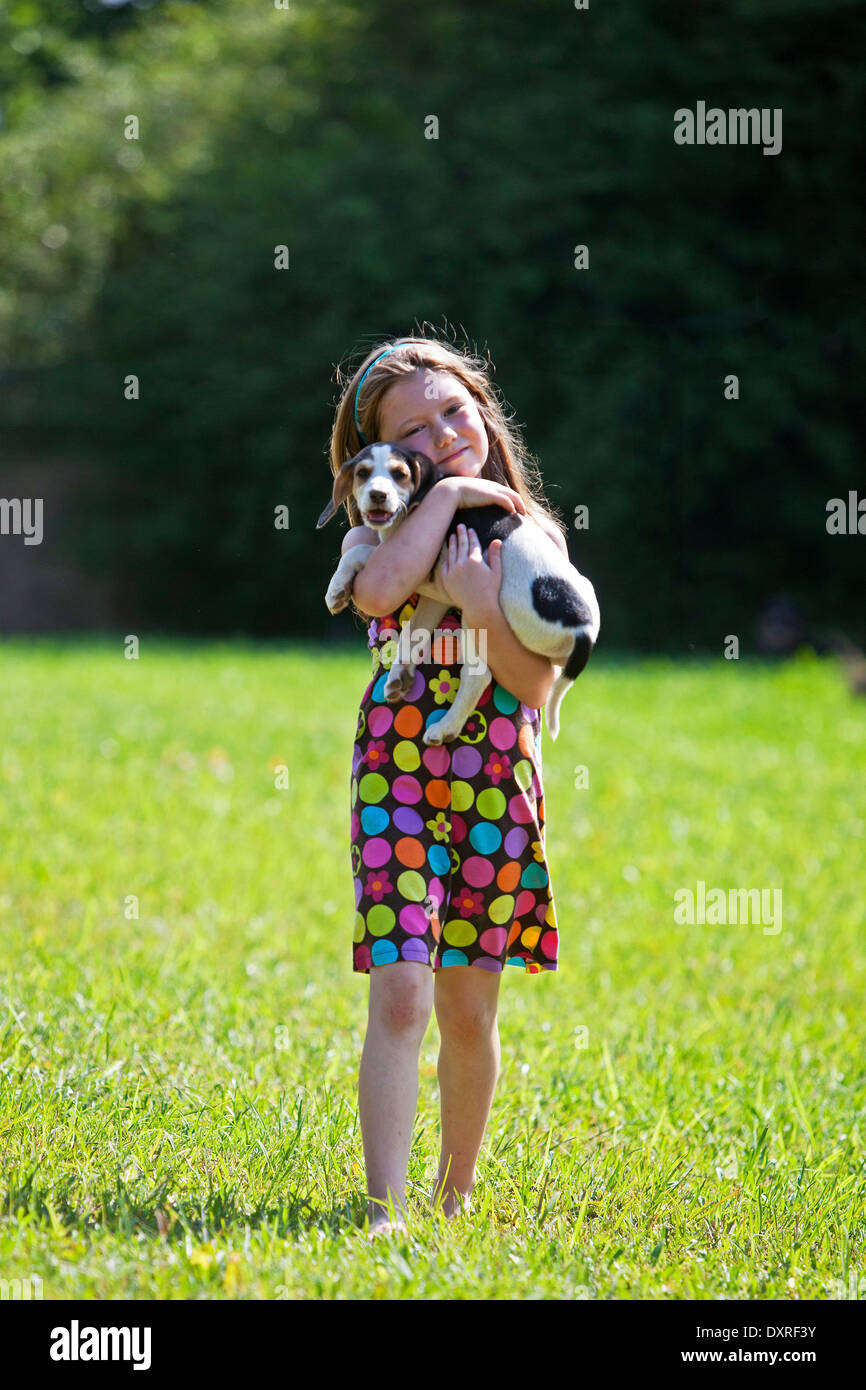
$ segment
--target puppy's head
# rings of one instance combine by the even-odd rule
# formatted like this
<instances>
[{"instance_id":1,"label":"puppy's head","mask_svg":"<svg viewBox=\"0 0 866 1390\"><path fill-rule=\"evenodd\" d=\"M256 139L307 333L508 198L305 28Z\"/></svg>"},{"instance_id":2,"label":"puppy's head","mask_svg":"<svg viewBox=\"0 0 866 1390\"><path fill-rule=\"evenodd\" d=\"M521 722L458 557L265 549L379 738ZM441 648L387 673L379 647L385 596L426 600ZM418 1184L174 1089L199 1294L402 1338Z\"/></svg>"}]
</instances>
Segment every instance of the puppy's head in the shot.
<instances>
[{"instance_id":1,"label":"puppy's head","mask_svg":"<svg viewBox=\"0 0 866 1390\"><path fill-rule=\"evenodd\" d=\"M335 478L332 498L318 519L317 529L323 526L334 514L349 494L353 494L364 525L382 532L410 513L434 484L444 475L425 454L382 441L367 446L358 454L344 463Z\"/></svg>"}]
</instances>

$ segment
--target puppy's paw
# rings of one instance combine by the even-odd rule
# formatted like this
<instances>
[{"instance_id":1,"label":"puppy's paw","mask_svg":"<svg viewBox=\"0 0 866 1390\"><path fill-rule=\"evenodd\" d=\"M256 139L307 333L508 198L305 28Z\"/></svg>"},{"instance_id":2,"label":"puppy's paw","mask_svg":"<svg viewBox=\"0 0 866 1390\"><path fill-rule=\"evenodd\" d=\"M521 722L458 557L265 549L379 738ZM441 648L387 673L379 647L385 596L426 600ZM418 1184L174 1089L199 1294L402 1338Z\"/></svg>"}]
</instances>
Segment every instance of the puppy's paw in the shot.
<instances>
[{"instance_id":1,"label":"puppy's paw","mask_svg":"<svg viewBox=\"0 0 866 1390\"><path fill-rule=\"evenodd\" d=\"M326 605L332 614L336 614L345 609L351 596L351 588L332 579L325 596Z\"/></svg>"},{"instance_id":2,"label":"puppy's paw","mask_svg":"<svg viewBox=\"0 0 866 1390\"><path fill-rule=\"evenodd\" d=\"M423 736L423 741L430 746L438 746L445 742L453 741L457 736L460 730L452 725L446 717L429 727Z\"/></svg>"},{"instance_id":3,"label":"puppy's paw","mask_svg":"<svg viewBox=\"0 0 866 1390\"><path fill-rule=\"evenodd\" d=\"M404 666L395 664L391 669L389 676L384 688L386 702L392 703L402 699L410 690L415 678L415 667L411 665Z\"/></svg>"}]
</instances>

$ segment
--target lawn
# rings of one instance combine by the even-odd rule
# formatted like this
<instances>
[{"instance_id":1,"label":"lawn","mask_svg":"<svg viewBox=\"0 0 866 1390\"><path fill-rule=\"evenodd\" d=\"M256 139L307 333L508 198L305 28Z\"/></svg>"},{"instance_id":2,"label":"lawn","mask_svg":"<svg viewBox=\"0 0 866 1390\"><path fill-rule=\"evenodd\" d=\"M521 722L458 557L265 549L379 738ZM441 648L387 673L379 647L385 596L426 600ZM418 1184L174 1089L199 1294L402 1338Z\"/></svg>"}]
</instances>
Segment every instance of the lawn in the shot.
<instances>
[{"instance_id":1,"label":"lawn","mask_svg":"<svg viewBox=\"0 0 866 1390\"><path fill-rule=\"evenodd\" d=\"M422 1046L420 1104L410 1170L418 1215L408 1236L369 1243L362 1232L363 1157L355 1090L366 1017L367 978L351 973L353 902L348 850L350 754L369 662L361 634L354 648L144 643L138 660L125 660L120 641L4 640L0 756L0 1266L6 1279L40 1279L44 1298L831 1299L866 1292L863 1056L866 702L852 699L836 666L810 658L772 667L752 661L629 661L598 654L564 701L560 740L543 742L548 854L561 941L559 972L505 971L501 995L502 1066L471 1216L448 1224L425 1213L438 1143L435 1019ZM710 888L782 890L782 922L677 923L674 894L701 882Z\"/></svg>"}]
</instances>

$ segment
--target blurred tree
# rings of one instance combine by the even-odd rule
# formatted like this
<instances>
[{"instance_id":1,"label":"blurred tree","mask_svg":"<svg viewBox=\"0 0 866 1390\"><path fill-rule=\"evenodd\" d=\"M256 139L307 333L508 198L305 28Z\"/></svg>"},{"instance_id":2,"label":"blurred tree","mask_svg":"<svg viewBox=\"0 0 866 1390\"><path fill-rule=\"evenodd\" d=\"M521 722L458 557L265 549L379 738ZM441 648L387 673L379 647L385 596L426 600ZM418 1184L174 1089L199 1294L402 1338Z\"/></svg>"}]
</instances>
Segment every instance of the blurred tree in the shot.
<instances>
[{"instance_id":1,"label":"blurred tree","mask_svg":"<svg viewBox=\"0 0 866 1390\"><path fill-rule=\"evenodd\" d=\"M331 483L325 458L337 361L424 321L459 325L496 360L498 385L513 405L563 519L588 504L590 530L571 532L572 558L597 584L607 642L670 650L720 645L734 631L747 649L755 616L777 590L862 632L862 540L825 534L825 501L855 485L864 339L850 308L863 293L857 159L863 12L842 0L756 0L688 7L631 1L582 13L550 0L480 0L407 9L402 0L320 0L271 11L250 0L206 7L166 2L111 36L71 34L75 80L25 107L6 135L0 252L10 274L0 305L11 424L82 441L105 462L99 494L83 500L77 535L90 564L134 576L145 622L190 632L334 633L354 620L329 618L322 597L339 549L339 530L314 531ZM755 147L683 147L673 141L674 110L697 103L784 109L783 153L768 157ZM141 380L141 400L122 397L128 373ZM280 502L291 508L288 533L272 526ZM274 247L289 246L290 269L274 269ZM128 114L139 116L140 140L123 138ZM739 376L740 400L725 400L724 379ZM423 138L428 114L440 119L439 140ZM575 269L576 245L589 247L589 269Z\"/></svg>"}]
</instances>

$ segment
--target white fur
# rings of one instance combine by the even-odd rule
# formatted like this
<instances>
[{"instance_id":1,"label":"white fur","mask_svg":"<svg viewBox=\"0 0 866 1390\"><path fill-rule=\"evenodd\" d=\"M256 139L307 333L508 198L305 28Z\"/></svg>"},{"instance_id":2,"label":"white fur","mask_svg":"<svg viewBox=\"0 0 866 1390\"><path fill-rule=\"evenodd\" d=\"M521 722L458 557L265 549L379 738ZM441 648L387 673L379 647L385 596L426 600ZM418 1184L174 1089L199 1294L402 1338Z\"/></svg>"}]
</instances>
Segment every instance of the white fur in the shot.
<instances>
[{"instance_id":1,"label":"white fur","mask_svg":"<svg viewBox=\"0 0 866 1390\"><path fill-rule=\"evenodd\" d=\"M532 601L532 584L537 578L556 577L573 590L590 612L590 620L583 628L594 647L601 622L594 586L567 559L550 536L529 517L522 517L500 546L502 578L498 602L505 618L520 643L562 669L572 652L577 628L540 616ZM362 472L371 467L369 476L356 479L352 491L365 524L379 530L379 544L402 523L411 501L414 479L405 479L399 452L391 444L374 444L357 456ZM424 743L434 745L457 738L491 678L482 650L463 663L458 691L447 714L424 732ZM447 610L455 605L440 584L441 567L448 554L447 537L437 561L432 582L418 586L419 602L412 617L408 635L425 630L424 659L429 661L430 637ZM326 604L333 614L347 605L355 577L377 547L360 543L347 549L327 589ZM411 663L401 664L395 659L384 688L386 700L392 703L402 698L414 681L415 669ZM558 706L573 682L560 670L545 707L549 736L555 741L559 730ZM378 508L389 515L387 521L370 521L367 516Z\"/></svg>"}]
</instances>

